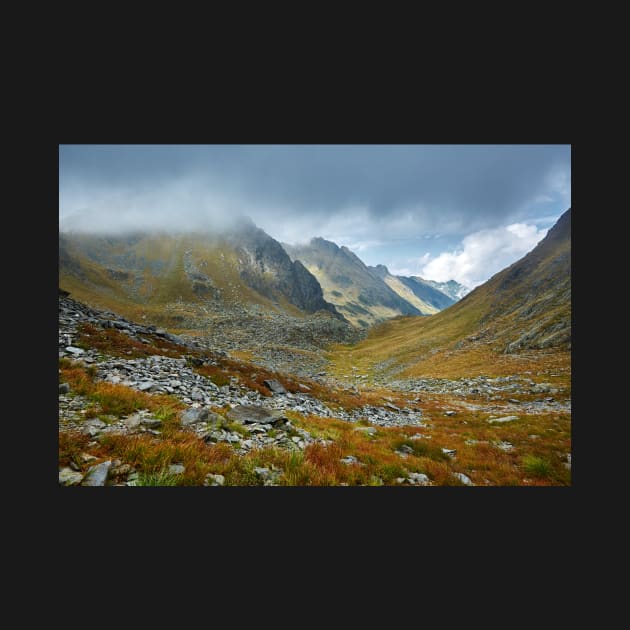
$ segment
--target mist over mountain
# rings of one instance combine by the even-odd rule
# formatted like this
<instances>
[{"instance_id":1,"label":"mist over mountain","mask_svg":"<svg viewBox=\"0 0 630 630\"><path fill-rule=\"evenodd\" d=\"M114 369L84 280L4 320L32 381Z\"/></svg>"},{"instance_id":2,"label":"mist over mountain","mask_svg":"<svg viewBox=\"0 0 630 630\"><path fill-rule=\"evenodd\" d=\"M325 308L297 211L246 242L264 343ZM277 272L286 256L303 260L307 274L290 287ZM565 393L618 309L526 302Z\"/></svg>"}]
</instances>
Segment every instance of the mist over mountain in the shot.
<instances>
[{"instance_id":1,"label":"mist over mountain","mask_svg":"<svg viewBox=\"0 0 630 630\"><path fill-rule=\"evenodd\" d=\"M240 217L216 232L181 233L145 232L106 234L63 232L59 235L60 286L77 295L123 311L143 309L164 321L170 317L173 323L193 322L193 311L227 309L237 306L250 305L291 314L325 312L338 319L343 319L333 305L324 300L321 288L316 279L299 261L292 262L281 245L246 218Z\"/></svg>"}]
</instances>

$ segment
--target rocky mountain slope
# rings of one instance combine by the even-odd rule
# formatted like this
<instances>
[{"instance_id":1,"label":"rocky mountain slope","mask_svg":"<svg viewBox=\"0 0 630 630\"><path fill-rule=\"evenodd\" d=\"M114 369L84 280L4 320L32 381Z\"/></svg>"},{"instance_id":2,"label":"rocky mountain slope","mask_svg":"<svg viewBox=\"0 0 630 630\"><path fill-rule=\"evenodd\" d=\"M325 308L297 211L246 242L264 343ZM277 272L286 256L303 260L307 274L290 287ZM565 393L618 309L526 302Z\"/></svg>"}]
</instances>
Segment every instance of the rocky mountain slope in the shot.
<instances>
[{"instance_id":1,"label":"rocky mountain slope","mask_svg":"<svg viewBox=\"0 0 630 630\"><path fill-rule=\"evenodd\" d=\"M301 261L304 265L318 280L323 290L325 299L336 306L339 311L355 325L366 328L375 323L400 315L421 315L423 311L393 290L380 275L368 267L353 253L345 246L339 247L334 243L321 238L313 238L308 245L293 245L283 244L293 261Z\"/></svg>"},{"instance_id":2,"label":"rocky mountain slope","mask_svg":"<svg viewBox=\"0 0 630 630\"><path fill-rule=\"evenodd\" d=\"M298 261L292 261L280 244L248 220L243 220L236 226L222 233L173 234L141 233L123 236L92 235L83 233L59 233L59 270L60 286L79 298L99 306L116 310L129 316L179 328L195 328L204 315L252 306L268 311L300 315L322 311L334 318L344 320L333 305L325 300L317 279Z\"/></svg>"},{"instance_id":3,"label":"rocky mountain slope","mask_svg":"<svg viewBox=\"0 0 630 630\"><path fill-rule=\"evenodd\" d=\"M367 339L348 351L341 361L342 366L347 361L369 363L381 360L381 367L385 372L412 375L436 374L450 370L462 374L476 369L483 373L497 368L499 361L496 354L515 355L528 351L565 352L568 361L571 342L571 209L564 213L542 241L528 254L475 289L454 305L429 318L404 318L382 324L371 331Z\"/></svg>"}]
</instances>

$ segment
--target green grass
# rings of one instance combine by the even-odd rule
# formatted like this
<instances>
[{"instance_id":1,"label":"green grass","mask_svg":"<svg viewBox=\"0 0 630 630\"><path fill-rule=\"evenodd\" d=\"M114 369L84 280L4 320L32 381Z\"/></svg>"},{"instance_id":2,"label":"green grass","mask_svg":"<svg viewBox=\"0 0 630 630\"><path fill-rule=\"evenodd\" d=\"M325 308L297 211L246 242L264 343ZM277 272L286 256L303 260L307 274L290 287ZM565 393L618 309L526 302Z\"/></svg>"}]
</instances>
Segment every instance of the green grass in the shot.
<instances>
[{"instance_id":1,"label":"green grass","mask_svg":"<svg viewBox=\"0 0 630 630\"><path fill-rule=\"evenodd\" d=\"M138 475L138 479L135 486L177 486L178 482L177 478L166 471L162 470L157 472L142 472Z\"/></svg>"},{"instance_id":2,"label":"green grass","mask_svg":"<svg viewBox=\"0 0 630 630\"><path fill-rule=\"evenodd\" d=\"M552 466L549 460L532 455L525 455L522 460L524 470L529 474L536 477L547 478L551 476L552 472Z\"/></svg>"},{"instance_id":3,"label":"green grass","mask_svg":"<svg viewBox=\"0 0 630 630\"><path fill-rule=\"evenodd\" d=\"M237 433L244 437L247 437L251 435L251 433L244 425L237 422L226 420L228 419L222 419L218 425L218 428L228 431Z\"/></svg>"}]
</instances>

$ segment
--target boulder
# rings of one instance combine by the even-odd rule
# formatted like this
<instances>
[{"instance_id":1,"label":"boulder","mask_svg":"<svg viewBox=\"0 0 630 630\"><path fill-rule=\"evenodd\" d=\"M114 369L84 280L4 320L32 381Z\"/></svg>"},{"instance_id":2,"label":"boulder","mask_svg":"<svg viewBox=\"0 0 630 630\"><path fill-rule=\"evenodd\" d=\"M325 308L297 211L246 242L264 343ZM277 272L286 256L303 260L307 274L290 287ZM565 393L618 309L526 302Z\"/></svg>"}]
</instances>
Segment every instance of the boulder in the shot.
<instances>
[{"instance_id":1,"label":"boulder","mask_svg":"<svg viewBox=\"0 0 630 630\"><path fill-rule=\"evenodd\" d=\"M223 475L210 473L206 475L204 483L205 486L224 486L225 482L225 478Z\"/></svg>"},{"instance_id":2,"label":"boulder","mask_svg":"<svg viewBox=\"0 0 630 630\"><path fill-rule=\"evenodd\" d=\"M272 424L287 420L286 416L283 411L279 410L268 409L264 407L253 405L238 405L226 414L227 418L231 420L247 423Z\"/></svg>"},{"instance_id":3,"label":"boulder","mask_svg":"<svg viewBox=\"0 0 630 630\"><path fill-rule=\"evenodd\" d=\"M201 422L206 421L209 416L208 410L203 408L190 408L182 415L181 420L183 425L188 425L195 424Z\"/></svg>"},{"instance_id":4,"label":"boulder","mask_svg":"<svg viewBox=\"0 0 630 630\"><path fill-rule=\"evenodd\" d=\"M108 460L97 465L90 467L81 485L84 486L104 486L108 475L109 469L111 466L112 462Z\"/></svg>"},{"instance_id":5,"label":"boulder","mask_svg":"<svg viewBox=\"0 0 630 630\"><path fill-rule=\"evenodd\" d=\"M78 485L84 478L83 474L74 471L70 468L64 468L59 471L59 485L67 486L71 486Z\"/></svg>"},{"instance_id":6,"label":"boulder","mask_svg":"<svg viewBox=\"0 0 630 630\"><path fill-rule=\"evenodd\" d=\"M474 485L471 479L466 475L462 473L456 472L452 474L454 475L453 476L460 480L463 484L468 486L472 486Z\"/></svg>"},{"instance_id":7,"label":"boulder","mask_svg":"<svg viewBox=\"0 0 630 630\"><path fill-rule=\"evenodd\" d=\"M278 381L273 379L263 380L263 384L271 391L275 394L285 394L288 392L283 385Z\"/></svg>"}]
</instances>

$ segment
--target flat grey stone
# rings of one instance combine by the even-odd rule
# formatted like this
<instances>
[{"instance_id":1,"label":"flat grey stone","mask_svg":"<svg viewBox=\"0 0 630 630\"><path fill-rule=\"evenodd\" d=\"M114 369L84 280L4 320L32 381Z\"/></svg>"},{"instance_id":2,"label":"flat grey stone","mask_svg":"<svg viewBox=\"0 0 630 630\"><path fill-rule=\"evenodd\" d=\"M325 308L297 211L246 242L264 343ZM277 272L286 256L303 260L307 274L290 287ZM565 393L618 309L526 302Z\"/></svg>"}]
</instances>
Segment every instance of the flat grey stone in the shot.
<instances>
[{"instance_id":1,"label":"flat grey stone","mask_svg":"<svg viewBox=\"0 0 630 630\"><path fill-rule=\"evenodd\" d=\"M134 429L138 427L145 418L142 414L137 413L131 415L121 421L130 429Z\"/></svg>"},{"instance_id":2,"label":"flat grey stone","mask_svg":"<svg viewBox=\"0 0 630 630\"><path fill-rule=\"evenodd\" d=\"M500 441L495 444L495 446L501 450L508 452L509 451L513 450L514 446L510 443L505 441Z\"/></svg>"},{"instance_id":3,"label":"flat grey stone","mask_svg":"<svg viewBox=\"0 0 630 630\"><path fill-rule=\"evenodd\" d=\"M518 416L510 415L512 416L508 416L497 418L488 419L489 424L490 423L502 423L517 420L520 418Z\"/></svg>"},{"instance_id":4,"label":"flat grey stone","mask_svg":"<svg viewBox=\"0 0 630 630\"><path fill-rule=\"evenodd\" d=\"M441 449L443 453L449 456L453 456L457 453L456 449L453 449L443 448Z\"/></svg>"},{"instance_id":5,"label":"flat grey stone","mask_svg":"<svg viewBox=\"0 0 630 630\"><path fill-rule=\"evenodd\" d=\"M106 481L110 466L113 463L109 460L97 465L90 467L81 485L84 486L104 486Z\"/></svg>"},{"instance_id":6,"label":"flat grey stone","mask_svg":"<svg viewBox=\"0 0 630 630\"><path fill-rule=\"evenodd\" d=\"M68 383L60 383L59 386L59 394L64 394L69 393L70 389L70 387Z\"/></svg>"},{"instance_id":7,"label":"flat grey stone","mask_svg":"<svg viewBox=\"0 0 630 630\"><path fill-rule=\"evenodd\" d=\"M154 385L155 384L151 381L145 381L140 383L136 388L140 391L147 391L151 389Z\"/></svg>"},{"instance_id":8,"label":"flat grey stone","mask_svg":"<svg viewBox=\"0 0 630 630\"><path fill-rule=\"evenodd\" d=\"M275 394L285 394L288 392L283 385L278 381L274 379L263 380L263 384L271 391Z\"/></svg>"},{"instance_id":9,"label":"flat grey stone","mask_svg":"<svg viewBox=\"0 0 630 630\"><path fill-rule=\"evenodd\" d=\"M258 406L250 405L237 405L226 414L228 419L245 423L273 424L287 419L285 413L280 410L273 410Z\"/></svg>"},{"instance_id":10,"label":"flat grey stone","mask_svg":"<svg viewBox=\"0 0 630 630\"><path fill-rule=\"evenodd\" d=\"M377 429L374 427L364 427L360 426L362 427L355 427L353 431L362 432L369 435L374 435L377 433Z\"/></svg>"},{"instance_id":11,"label":"flat grey stone","mask_svg":"<svg viewBox=\"0 0 630 630\"><path fill-rule=\"evenodd\" d=\"M208 410L203 408L190 408L182 415L181 420L183 425L187 425L194 424L205 421L209 416Z\"/></svg>"},{"instance_id":12,"label":"flat grey stone","mask_svg":"<svg viewBox=\"0 0 630 630\"><path fill-rule=\"evenodd\" d=\"M225 477L222 475L209 473L206 477L204 483L205 486L224 486L225 482Z\"/></svg>"},{"instance_id":13,"label":"flat grey stone","mask_svg":"<svg viewBox=\"0 0 630 630\"><path fill-rule=\"evenodd\" d=\"M82 481L84 476L80 473L73 470L69 468L64 468L59 471L59 484L65 486L69 486L78 485Z\"/></svg>"},{"instance_id":14,"label":"flat grey stone","mask_svg":"<svg viewBox=\"0 0 630 630\"><path fill-rule=\"evenodd\" d=\"M474 485L471 479L466 475L462 473L456 472L452 475L461 481L461 482L468 486L472 486Z\"/></svg>"},{"instance_id":15,"label":"flat grey stone","mask_svg":"<svg viewBox=\"0 0 630 630\"><path fill-rule=\"evenodd\" d=\"M340 459L340 462L346 464L346 465L359 464L359 460L355 457L351 455L350 455Z\"/></svg>"},{"instance_id":16,"label":"flat grey stone","mask_svg":"<svg viewBox=\"0 0 630 630\"><path fill-rule=\"evenodd\" d=\"M430 485L430 479L426 474L420 473L411 472L408 476L412 483L416 485L420 485L425 486Z\"/></svg>"},{"instance_id":17,"label":"flat grey stone","mask_svg":"<svg viewBox=\"0 0 630 630\"><path fill-rule=\"evenodd\" d=\"M66 351L78 356L83 354L86 352L83 349L71 346L67 346L65 349Z\"/></svg>"},{"instance_id":18,"label":"flat grey stone","mask_svg":"<svg viewBox=\"0 0 630 630\"><path fill-rule=\"evenodd\" d=\"M107 426L104 422L97 418L93 418L84 422L82 429L83 432L88 434L93 437L97 435Z\"/></svg>"},{"instance_id":19,"label":"flat grey stone","mask_svg":"<svg viewBox=\"0 0 630 630\"><path fill-rule=\"evenodd\" d=\"M170 465L169 466L168 473L171 475L176 475L183 474L186 470L184 465L180 464L172 464Z\"/></svg>"},{"instance_id":20,"label":"flat grey stone","mask_svg":"<svg viewBox=\"0 0 630 630\"><path fill-rule=\"evenodd\" d=\"M456 415L457 412L452 410L448 410L450 411L446 411L445 414L447 416L452 416Z\"/></svg>"}]
</instances>

